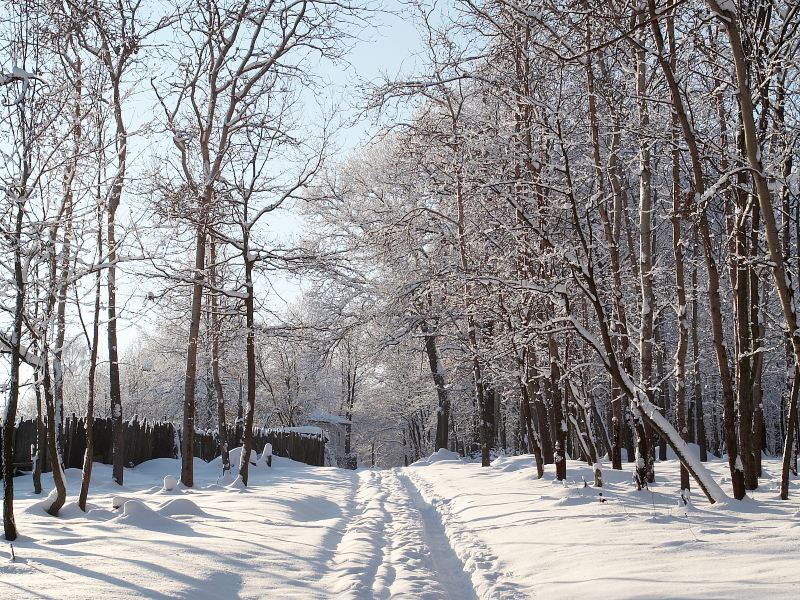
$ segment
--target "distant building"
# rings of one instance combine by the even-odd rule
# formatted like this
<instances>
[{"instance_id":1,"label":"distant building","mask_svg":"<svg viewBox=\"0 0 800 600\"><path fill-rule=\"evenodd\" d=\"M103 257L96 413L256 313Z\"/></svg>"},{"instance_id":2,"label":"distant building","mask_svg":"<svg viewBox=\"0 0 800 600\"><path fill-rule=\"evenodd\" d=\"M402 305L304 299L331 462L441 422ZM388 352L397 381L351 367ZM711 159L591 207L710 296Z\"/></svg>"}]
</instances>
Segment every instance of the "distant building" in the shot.
<instances>
[{"instance_id":1,"label":"distant building","mask_svg":"<svg viewBox=\"0 0 800 600\"><path fill-rule=\"evenodd\" d=\"M309 414L307 421L309 425L321 428L324 432L327 439L326 448L325 466L337 466L345 468L354 468L355 463L354 456L348 457L345 451L345 438L348 427L352 425L351 420L316 409Z\"/></svg>"}]
</instances>

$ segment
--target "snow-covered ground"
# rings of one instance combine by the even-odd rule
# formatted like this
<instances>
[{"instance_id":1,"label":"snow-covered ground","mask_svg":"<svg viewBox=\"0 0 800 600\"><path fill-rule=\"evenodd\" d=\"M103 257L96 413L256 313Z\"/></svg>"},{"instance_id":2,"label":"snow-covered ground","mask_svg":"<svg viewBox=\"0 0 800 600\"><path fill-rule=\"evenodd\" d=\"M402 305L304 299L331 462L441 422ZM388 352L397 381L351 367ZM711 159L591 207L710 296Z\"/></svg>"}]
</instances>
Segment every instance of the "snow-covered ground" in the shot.
<instances>
[{"instance_id":1,"label":"snow-covered ground","mask_svg":"<svg viewBox=\"0 0 800 600\"><path fill-rule=\"evenodd\" d=\"M629 472L604 471L606 486L601 490L583 484L592 480L589 468L571 460L567 486L554 481L551 467L542 480L535 480L529 457L498 458L489 469L442 453L405 469L348 471L307 466L276 457L273 468L253 467L250 489L218 481L219 465L196 462L196 489L164 491L164 476L179 474L179 462L161 458L127 471L123 490L111 483L109 466L95 465L91 511L81 514L72 495L58 520L44 514L27 477L16 478L20 538L14 545L18 560L10 562L7 543L0 544L0 598L303 598L515 599L534 598L797 598L800 581L800 485L793 481L791 501L780 502L776 488L777 461L766 461L766 478L750 500L711 506L697 494L688 509L679 501L677 462L658 463L658 482L650 491L636 492ZM80 473L68 471L69 492L78 492ZM727 465L717 462L709 464L723 485Z\"/></svg>"}]
</instances>

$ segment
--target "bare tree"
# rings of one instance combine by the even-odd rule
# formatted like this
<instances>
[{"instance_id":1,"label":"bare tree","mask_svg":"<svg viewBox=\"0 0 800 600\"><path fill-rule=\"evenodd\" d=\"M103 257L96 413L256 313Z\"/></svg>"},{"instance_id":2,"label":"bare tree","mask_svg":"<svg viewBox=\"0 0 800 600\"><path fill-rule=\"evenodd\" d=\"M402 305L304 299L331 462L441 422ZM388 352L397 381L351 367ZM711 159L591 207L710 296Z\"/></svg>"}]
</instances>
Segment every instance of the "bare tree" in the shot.
<instances>
[{"instance_id":1,"label":"bare tree","mask_svg":"<svg viewBox=\"0 0 800 600\"><path fill-rule=\"evenodd\" d=\"M304 62L312 55L336 56L343 20L353 13L351 7L310 0L261 4L247 0L231 6L196 1L181 14L185 47L178 51L179 76L154 88L164 112L165 124L172 136L179 158L176 168L184 197L195 209L189 217L195 228L195 253L184 396L184 414L182 436L182 483L193 486L193 444L198 341L204 288L208 285L206 274L206 244L213 214L224 214L233 199L241 209L234 222L240 230L236 246L242 256L245 315L247 334L247 406L242 480L246 481L256 388L255 371L255 306L253 272L259 257L259 248L251 243L251 230L262 217L279 208L311 176L307 171L274 198L255 209L250 202L262 194L264 159L273 145L285 143L288 134L281 120L280 106L287 107L293 82L305 82ZM215 230L221 240L232 241L218 226ZM278 117L273 124L266 117Z\"/></svg>"}]
</instances>

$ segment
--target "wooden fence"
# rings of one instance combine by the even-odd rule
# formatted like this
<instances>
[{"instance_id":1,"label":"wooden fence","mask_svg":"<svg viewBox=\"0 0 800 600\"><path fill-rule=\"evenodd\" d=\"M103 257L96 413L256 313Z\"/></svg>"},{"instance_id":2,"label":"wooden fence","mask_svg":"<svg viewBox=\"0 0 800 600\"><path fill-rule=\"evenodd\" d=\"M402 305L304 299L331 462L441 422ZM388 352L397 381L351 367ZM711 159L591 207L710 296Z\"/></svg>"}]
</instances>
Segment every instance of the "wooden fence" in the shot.
<instances>
[{"instance_id":1,"label":"wooden fence","mask_svg":"<svg viewBox=\"0 0 800 600\"><path fill-rule=\"evenodd\" d=\"M180 445L181 427L172 423L133 419L124 422L124 461L126 466L131 467L154 458L177 458ZM271 443L273 455L285 457L314 466L324 466L326 437L322 430L314 432L314 428L291 429L254 429L253 448L260 453L267 443ZM85 420L74 415L65 420L63 435L63 459L65 468L81 468L86 446ZM32 448L36 442L36 420L22 420L15 426L13 461L22 470L29 470L32 459ZM95 419L93 428L94 444L94 461L110 465L112 461L112 419ZM194 455L208 462L219 456L217 432L196 430L195 435ZM233 448L241 445L242 427L228 432L228 447ZM40 454L43 461L43 471L50 471L50 461L43 442Z\"/></svg>"}]
</instances>

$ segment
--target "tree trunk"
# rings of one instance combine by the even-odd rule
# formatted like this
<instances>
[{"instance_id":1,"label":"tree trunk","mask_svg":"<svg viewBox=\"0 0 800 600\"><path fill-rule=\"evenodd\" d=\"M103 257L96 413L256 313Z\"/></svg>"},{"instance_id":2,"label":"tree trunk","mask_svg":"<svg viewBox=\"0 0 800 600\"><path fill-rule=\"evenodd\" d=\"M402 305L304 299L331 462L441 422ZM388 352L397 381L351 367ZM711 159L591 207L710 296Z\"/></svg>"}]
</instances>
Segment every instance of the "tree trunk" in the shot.
<instances>
[{"instance_id":1,"label":"tree trunk","mask_svg":"<svg viewBox=\"0 0 800 600\"><path fill-rule=\"evenodd\" d=\"M33 384L36 401L36 436L35 447L32 453L32 475L34 490L35 495L41 494L42 490L41 476L44 453L46 433L43 420L41 390L40 371L38 367L34 371L34 382Z\"/></svg>"},{"instance_id":2,"label":"tree trunk","mask_svg":"<svg viewBox=\"0 0 800 600\"><path fill-rule=\"evenodd\" d=\"M699 209L699 221L698 226L703 244L704 255L708 277L708 286L709 310L711 315L712 335L719 373L725 411L725 422L726 444L732 484L735 498L740 500L745 494L744 479L738 454L738 446L736 437L734 389L724 337L724 331L719 288L719 273L714 253L714 249L705 202ZM655 0L648 0L650 22L658 53L658 60L670 90L674 112L678 119L690 155L694 188L694 192L698 198L703 199L706 188L696 135L685 108L682 93L673 71L664 54L664 41L658 20Z\"/></svg>"},{"instance_id":3,"label":"tree trunk","mask_svg":"<svg viewBox=\"0 0 800 600\"><path fill-rule=\"evenodd\" d=\"M95 398L96 390L95 380L98 352L101 291L102 286L101 273L99 269L96 277L92 332L88 381L88 394L85 425L86 437L86 447L84 457L82 473L82 479L78 502L80 509L85 512L92 472L94 448L94 439L93 435ZM102 250L103 244L101 223L98 222L97 247L99 254Z\"/></svg>"},{"instance_id":4,"label":"tree trunk","mask_svg":"<svg viewBox=\"0 0 800 600\"><path fill-rule=\"evenodd\" d=\"M421 328L424 335L426 353L438 400L435 446L436 450L448 447L448 441L450 406L447 389L445 383L445 374L444 367L439 356L435 329L429 326L426 321L422 321Z\"/></svg>"},{"instance_id":5,"label":"tree trunk","mask_svg":"<svg viewBox=\"0 0 800 600\"><path fill-rule=\"evenodd\" d=\"M127 134L122 114L122 99L120 91L120 78L112 76L113 101L116 131L117 172L113 182L108 207L107 226L108 264L107 282L108 290L108 318L107 331L109 366L109 393L112 416L112 437L113 457L112 478L118 484L123 486L125 461L124 452L124 433L122 413L117 331L116 282L117 245L115 228L116 212L120 203L126 175L127 157Z\"/></svg>"},{"instance_id":6,"label":"tree trunk","mask_svg":"<svg viewBox=\"0 0 800 600\"><path fill-rule=\"evenodd\" d=\"M216 400L219 450L222 461L223 475L231 470L228 442L224 393L219 370L219 353L220 321L218 311L218 295L216 289L217 285L216 268L216 242L212 239L209 246L209 278L212 288L210 292L212 352L211 371Z\"/></svg>"},{"instance_id":7,"label":"tree trunk","mask_svg":"<svg viewBox=\"0 0 800 600\"><path fill-rule=\"evenodd\" d=\"M358 461L357 457L352 448L352 421L356 387L357 369L352 352L352 347L349 340L345 339L343 343L345 354L342 358L341 372L342 378L343 408L344 406L345 417L348 422L345 426L344 450L346 463L346 467L350 469L356 469Z\"/></svg>"},{"instance_id":8,"label":"tree trunk","mask_svg":"<svg viewBox=\"0 0 800 600\"><path fill-rule=\"evenodd\" d=\"M22 260L22 234L26 196L24 192L18 194L13 234L14 246L14 267L15 299L14 317L12 326L8 399L3 422L2 450L3 480L3 519L5 540L14 541L18 536L14 515L13 465L14 433L20 386L21 345L25 295L25 281Z\"/></svg>"},{"instance_id":9,"label":"tree trunk","mask_svg":"<svg viewBox=\"0 0 800 600\"><path fill-rule=\"evenodd\" d=\"M63 430L64 423L63 372L62 357L66 331L66 307L70 273L73 200L71 187L73 178L68 173L65 183L65 195L63 216L64 224L64 231L59 268L60 272L59 276L56 305L56 339L53 351L53 389L56 419L56 442L60 451L63 455L65 445Z\"/></svg>"},{"instance_id":10,"label":"tree trunk","mask_svg":"<svg viewBox=\"0 0 800 600\"><path fill-rule=\"evenodd\" d=\"M782 183L779 191L782 221L782 230L783 254L788 258L791 254L792 232L792 206L791 201L792 195L788 183L793 167L793 153L782 148L785 154L782 169ZM788 332L784 333L785 383L781 396L780 421L780 439L784 441L786 434L786 417L789 413L787 406L792 393L792 377L794 360L791 343ZM778 143L785 144L787 139L785 118L786 108L786 85L787 67L781 67L777 79L775 105L775 117ZM800 203L795 203L795 222L796 240L800 238L797 233L800 228ZM797 259L800 263L800 253Z\"/></svg>"},{"instance_id":11,"label":"tree trunk","mask_svg":"<svg viewBox=\"0 0 800 600\"><path fill-rule=\"evenodd\" d=\"M618 153L620 138L618 123L615 115L609 160L608 176L610 181L613 195L613 224L603 200L599 204L599 212L605 238L609 248L613 287L612 293L614 315L614 327L624 354L628 354L629 338L625 306L622 296L621 265L619 243L621 234L623 206L628 203L623 199L625 194L621 180ZM594 72L590 61L587 65L587 80L588 104L595 176L599 193L604 196L603 176L600 147L599 119L597 113ZM617 393L620 389L612 383L612 436L610 454L613 469L622 470L621 452L623 441L623 397ZM590 30L588 26L590 12L587 10L587 48L591 47Z\"/></svg>"},{"instance_id":12,"label":"tree trunk","mask_svg":"<svg viewBox=\"0 0 800 600\"><path fill-rule=\"evenodd\" d=\"M762 452L766 448L763 406L762 381L764 362L764 329L761 318L762 302L759 291L760 282L757 271L753 266L753 261L757 260L760 223L760 213L758 205L754 204L752 211L752 226L750 234L751 263L748 267L750 296L750 317L751 337L753 350L752 371L752 400L753 408L752 431L752 446L754 465L754 482L758 486L758 478L762 476ZM763 299L765 305L767 300L766 293Z\"/></svg>"},{"instance_id":13,"label":"tree trunk","mask_svg":"<svg viewBox=\"0 0 800 600\"><path fill-rule=\"evenodd\" d=\"M648 139L641 138L638 157L639 169L639 264L641 288L641 306L639 347L641 384L652 403L654 398L652 368L653 362L654 323L653 258L653 247L652 240L653 232L652 215L653 211L651 177L650 143ZM647 101L647 74L646 49L643 44L636 49L636 87L639 121L638 126L642 132L646 131L650 122ZM637 439L637 473L639 471L641 460L645 462L644 471L640 473L640 483L644 485L653 480L653 474L650 443L645 422L639 423L637 411L633 411L637 437L644 435L646 439ZM645 23L645 13L640 13L639 18L640 23Z\"/></svg>"},{"instance_id":14,"label":"tree trunk","mask_svg":"<svg viewBox=\"0 0 800 600\"><path fill-rule=\"evenodd\" d=\"M244 485L248 484L249 475L250 455L252 448L254 415L255 409L256 374L255 342L254 307L254 289L252 275L254 262L249 254L249 242L245 240L243 254L245 266L245 286L247 295L245 301L247 338L246 343L247 380L247 403L244 427L244 437L239 469L240 476Z\"/></svg>"},{"instance_id":15,"label":"tree trunk","mask_svg":"<svg viewBox=\"0 0 800 600\"><path fill-rule=\"evenodd\" d=\"M555 338L552 334L548 336L548 344L550 368L550 384L553 408L553 422L554 458L557 480L566 480L566 451L567 429L563 398L561 390L561 376L559 364L558 348Z\"/></svg>"},{"instance_id":16,"label":"tree trunk","mask_svg":"<svg viewBox=\"0 0 800 600\"><path fill-rule=\"evenodd\" d=\"M206 246L206 239L205 226L201 219L196 226L194 275L192 289L192 297L186 368L184 386L184 397L181 448L181 482L187 487L193 487L194 434L195 430L195 398L197 374L197 357L203 293ZM208 202L203 201L200 206L207 207Z\"/></svg>"},{"instance_id":17,"label":"tree trunk","mask_svg":"<svg viewBox=\"0 0 800 600\"><path fill-rule=\"evenodd\" d=\"M518 383L520 388L521 400L521 417L524 423L524 427L527 444L527 451L534 456L537 473L537 478L543 477L543 458L538 434L533 425L532 414L532 405L530 396L531 386L522 377L522 373L529 373L526 365L518 364ZM526 362L527 356L521 362Z\"/></svg>"},{"instance_id":18,"label":"tree trunk","mask_svg":"<svg viewBox=\"0 0 800 600\"><path fill-rule=\"evenodd\" d=\"M735 317L737 346L736 351L736 391L738 411L738 437L745 489L750 490L756 489L758 484L753 447L753 381L751 363L752 351L750 317L750 280L748 262L749 254L747 228L748 221L746 212L749 204L749 195L739 188L734 194L736 201L735 225L733 235L735 242L735 271L734 292L736 308ZM740 174L740 185L745 183L743 174Z\"/></svg>"},{"instance_id":19,"label":"tree trunk","mask_svg":"<svg viewBox=\"0 0 800 600\"><path fill-rule=\"evenodd\" d=\"M705 463L708 459L707 452L707 445L702 383L699 364L699 347L698 322L699 318L698 287L698 271L697 266L693 264L692 271L692 314L691 327L692 355L693 366L692 370L693 382L693 397L696 439L699 448L700 458ZM696 256L698 246L697 233L695 230L693 248Z\"/></svg>"},{"instance_id":20,"label":"tree trunk","mask_svg":"<svg viewBox=\"0 0 800 600\"><path fill-rule=\"evenodd\" d=\"M62 458L57 443L57 433L55 405L52 390L52 382L48 362L46 356L43 368L43 382L47 421L47 443L56 495L49 507L45 508L47 513L56 517L66 500L66 486Z\"/></svg>"},{"instance_id":21,"label":"tree trunk","mask_svg":"<svg viewBox=\"0 0 800 600\"><path fill-rule=\"evenodd\" d=\"M791 389L791 394L789 398L789 407L787 423L787 430L783 450L781 479L780 492L780 497L783 501L788 499L789 478L795 440L794 439L795 431L798 419L798 398L800 387L800 370L796 366Z\"/></svg>"},{"instance_id":22,"label":"tree trunk","mask_svg":"<svg viewBox=\"0 0 800 600\"><path fill-rule=\"evenodd\" d=\"M538 432L541 445L543 462L545 464L553 464L554 460L554 456L552 439L550 433L549 421L547 408L540 383L540 378L535 374L533 365L529 364L528 381L528 396L529 400L532 404L532 411L531 418L535 419L534 426ZM528 360L530 362L530 349Z\"/></svg>"},{"instance_id":23,"label":"tree trunk","mask_svg":"<svg viewBox=\"0 0 800 600\"><path fill-rule=\"evenodd\" d=\"M675 264L675 282L676 286L678 339L675 357L675 384L676 388L675 405L676 426L679 434L685 441L689 439L686 418L686 360L689 336L686 287L684 268L684 241L682 233L682 195L680 171L680 130L677 116L673 110L671 135L672 147L671 157L672 179L672 212L671 216L673 253ZM667 19L668 37L670 48L670 65L673 71L676 67L676 57L677 51L674 32L674 21L672 17ZM688 490L690 486L689 473L685 466L681 465L680 470L681 490Z\"/></svg>"},{"instance_id":24,"label":"tree trunk","mask_svg":"<svg viewBox=\"0 0 800 600\"><path fill-rule=\"evenodd\" d=\"M490 467L490 454L485 411L486 407L482 370L477 337L477 321L474 315L474 310L471 286L468 281L464 285L464 301L467 314L468 338L469 347L472 355L472 367L476 402L477 406L479 439L482 467ZM463 276L468 279L469 264L467 255L466 220L461 167L455 165L456 179L455 201L456 199L458 234L458 244L461 267ZM458 148L458 133L454 123L453 128L454 147Z\"/></svg>"},{"instance_id":25,"label":"tree trunk","mask_svg":"<svg viewBox=\"0 0 800 600\"><path fill-rule=\"evenodd\" d=\"M664 341L662 337L663 321L663 317L659 315L655 323L654 333L655 339L655 344L658 349L656 353L656 375L658 384L655 390L657 394L658 400L657 404L664 414L668 414L668 409L670 402L670 396L666 373ZM658 442L658 460L663 461L667 460L667 448L665 440L651 435L652 442L651 457L655 456L655 446ZM649 475L654 475L654 471L650 471ZM654 480L648 479L649 483Z\"/></svg>"}]
</instances>

